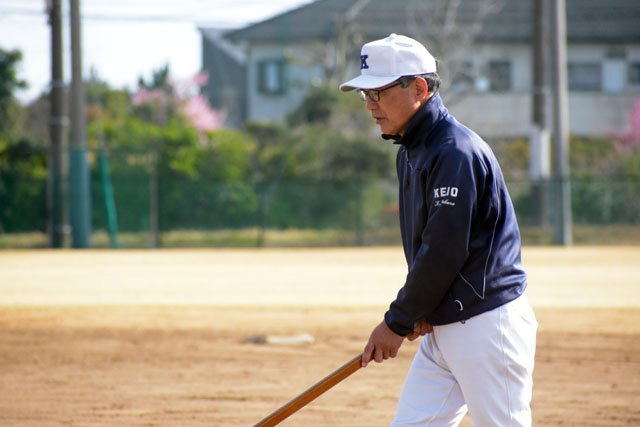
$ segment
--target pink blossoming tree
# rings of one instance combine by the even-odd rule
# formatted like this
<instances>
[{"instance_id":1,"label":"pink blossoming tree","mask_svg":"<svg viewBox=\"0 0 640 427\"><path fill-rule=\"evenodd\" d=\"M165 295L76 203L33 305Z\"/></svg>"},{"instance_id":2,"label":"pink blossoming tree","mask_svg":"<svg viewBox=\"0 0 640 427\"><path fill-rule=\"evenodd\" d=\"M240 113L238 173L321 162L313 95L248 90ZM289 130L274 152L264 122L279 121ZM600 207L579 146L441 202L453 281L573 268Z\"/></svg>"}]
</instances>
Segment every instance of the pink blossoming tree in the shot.
<instances>
[{"instance_id":1,"label":"pink blossoming tree","mask_svg":"<svg viewBox=\"0 0 640 427\"><path fill-rule=\"evenodd\" d=\"M629 129L625 132L614 132L613 136L615 138L614 143L617 150L622 153L630 153L636 149L640 149L640 98L636 99L629 112Z\"/></svg>"},{"instance_id":2,"label":"pink blossoming tree","mask_svg":"<svg viewBox=\"0 0 640 427\"><path fill-rule=\"evenodd\" d=\"M203 138L205 132L222 128L227 114L213 109L205 97L200 93L200 89L206 84L208 77L206 73L202 72L186 80L178 80L168 79L161 84L145 85L142 81L132 100L133 106L140 106L148 104L158 105L161 112L160 118L154 121L166 122L167 111L174 109L180 111L198 131ZM153 115L158 118L158 113Z\"/></svg>"}]
</instances>

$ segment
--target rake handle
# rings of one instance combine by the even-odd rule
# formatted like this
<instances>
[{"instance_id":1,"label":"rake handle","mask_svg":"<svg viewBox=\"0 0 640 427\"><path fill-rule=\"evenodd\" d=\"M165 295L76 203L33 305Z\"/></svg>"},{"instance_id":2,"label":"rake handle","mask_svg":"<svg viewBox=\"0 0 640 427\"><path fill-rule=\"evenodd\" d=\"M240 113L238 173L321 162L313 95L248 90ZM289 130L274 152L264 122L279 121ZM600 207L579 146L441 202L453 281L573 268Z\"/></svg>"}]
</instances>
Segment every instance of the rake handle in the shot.
<instances>
[{"instance_id":1,"label":"rake handle","mask_svg":"<svg viewBox=\"0 0 640 427\"><path fill-rule=\"evenodd\" d=\"M299 395L257 423L254 427L268 427L275 426L288 417L349 376L361 368L362 352L360 354Z\"/></svg>"}]
</instances>

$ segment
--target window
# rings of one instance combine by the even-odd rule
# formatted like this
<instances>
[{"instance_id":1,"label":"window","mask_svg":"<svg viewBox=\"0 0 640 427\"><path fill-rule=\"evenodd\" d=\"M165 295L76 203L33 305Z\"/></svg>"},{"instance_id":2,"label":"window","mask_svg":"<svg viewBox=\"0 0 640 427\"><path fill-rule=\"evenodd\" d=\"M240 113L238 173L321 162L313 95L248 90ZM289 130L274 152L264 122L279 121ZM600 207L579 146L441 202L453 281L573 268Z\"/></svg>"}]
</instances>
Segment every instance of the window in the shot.
<instances>
[{"instance_id":1,"label":"window","mask_svg":"<svg viewBox=\"0 0 640 427\"><path fill-rule=\"evenodd\" d=\"M498 61L490 61L488 65L488 69L489 91L508 91L511 87L511 62L504 60Z\"/></svg>"},{"instance_id":2,"label":"window","mask_svg":"<svg viewBox=\"0 0 640 427\"><path fill-rule=\"evenodd\" d=\"M624 90L626 82L626 64L625 60L616 58L612 59L607 58L603 64L602 73L603 75L602 88L605 92L614 93L619 93Z\"/></svg>"},{"instance_id":3,"label":"window","mask_svg":"<svg viewBox=\"0 0 640 427\"><path fill-rule=\"evenodd\" d=\"M276 60L267 60L263 61L258 64L258 88L260 92L269 95L280 95L286 93L286 75L285 77L286 64L284 59L278 59Z\"/></svg>"},{"instance_id":4,"label":"window","mask_svg":"<svg viewBox=\"0 0 640 427\"><path fill-rule=\"evenodd\" d=\"M600 91L602 87L602 68L600 63L570 63L568 66L568 84L570 90L581 91Z\"/></svg>"},{"instance_id":5,"label":"window","mask_svg":"<svg viewBox=\"0 0 640 427\"><path fill-rule=\"evenodd\" d=\"M640 62L633 62L629 64L629 72L628 76L629 84L632 85L636 86L640 86Z\"/></svg>"},{"instance_id":6,"label":"window","mask_svg":"<svg viewBox=\"0 0 640 427\"><path fill-rule=\"evenodd\" d=\"M451 76L452 82L450 90L463 90L469 87L472 87L474 82L474 72L473 63L469 61L451 61L450 64L449 72Z\"/></svg>"}]
</instances>

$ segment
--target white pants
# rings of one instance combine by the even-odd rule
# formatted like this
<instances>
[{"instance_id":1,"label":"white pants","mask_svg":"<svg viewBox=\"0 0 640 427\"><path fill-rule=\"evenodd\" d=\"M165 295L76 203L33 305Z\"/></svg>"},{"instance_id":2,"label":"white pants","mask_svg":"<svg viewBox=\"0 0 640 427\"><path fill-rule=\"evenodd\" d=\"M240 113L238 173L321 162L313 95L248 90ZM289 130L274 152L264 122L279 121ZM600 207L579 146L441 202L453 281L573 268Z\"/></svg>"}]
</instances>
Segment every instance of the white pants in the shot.
<instances>
[{"instance_id":1,"label":"white pants","mask_svg":"<svg viewBox=\"0 0 640 427\"><path fill-rule=\"evenodd\" d=\"M457 323L433 327L434 331L423 338L406 378L392 426L458 426L468 409L474 427L531 426L532 372L533 374L537 321L525 295L495 309L472 318L463 323Z\"/></svg>"}]
</instances>

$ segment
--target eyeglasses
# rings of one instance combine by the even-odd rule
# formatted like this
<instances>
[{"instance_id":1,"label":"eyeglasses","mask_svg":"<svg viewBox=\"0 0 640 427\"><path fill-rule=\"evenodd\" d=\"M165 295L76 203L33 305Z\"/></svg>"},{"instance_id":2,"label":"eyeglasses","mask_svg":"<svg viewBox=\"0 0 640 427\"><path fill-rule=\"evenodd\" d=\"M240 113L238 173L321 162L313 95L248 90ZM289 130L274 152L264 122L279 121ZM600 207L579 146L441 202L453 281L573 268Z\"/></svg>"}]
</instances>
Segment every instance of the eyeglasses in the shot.
<instances>
[{"instance_id":1,"label":"eyeglasses","mask_svg":"<svg viewBox=\"0 0 640 427\"><path fill-rule=\"evenodd\" d=\"M394 84L385 88L381 89L373 89L369 90L359 89L358 92L362 101L367 102L367 97L374 102L378 102L380 99L380 93L394 87L403 84L399 81Z\"/></svg>"}]
</instances>

